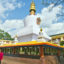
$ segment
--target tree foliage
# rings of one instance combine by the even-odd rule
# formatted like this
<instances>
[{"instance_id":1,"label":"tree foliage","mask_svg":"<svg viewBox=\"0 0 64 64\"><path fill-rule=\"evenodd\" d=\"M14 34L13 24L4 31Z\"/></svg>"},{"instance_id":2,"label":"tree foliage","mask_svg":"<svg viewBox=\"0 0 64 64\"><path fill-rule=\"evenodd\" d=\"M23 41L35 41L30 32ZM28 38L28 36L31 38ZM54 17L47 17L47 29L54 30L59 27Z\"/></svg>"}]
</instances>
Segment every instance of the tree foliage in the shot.
<instances>
[{"instance_id":1,"label":"tree foliage","mask_svg":"<svg viewBox=\"0 0 64 64\"><path fill-rule=\"evenodd\" d=\"M4 32L4 31L0 29L0 39L9 40L13 40L13 39L9 33L8 32Z\"/></svg>"},{"instance_id":2,"label":"tree foliage","mask_svg":"<svg viewBox=\"0 0 64 64\"><path fill-rule=\"evenodd\" d=\"M62 47L64 45L64 41L61 41L60 44Z\"/></svg>"}]
</instances>

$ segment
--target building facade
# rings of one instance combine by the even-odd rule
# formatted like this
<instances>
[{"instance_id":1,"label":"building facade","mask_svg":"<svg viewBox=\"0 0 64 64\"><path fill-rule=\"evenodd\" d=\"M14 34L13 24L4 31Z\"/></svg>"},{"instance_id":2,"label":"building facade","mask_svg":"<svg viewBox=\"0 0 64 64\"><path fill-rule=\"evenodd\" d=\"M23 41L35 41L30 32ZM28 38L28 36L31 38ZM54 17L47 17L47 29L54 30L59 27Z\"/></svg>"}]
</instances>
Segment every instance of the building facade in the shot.
<instances>
[{"instance_id":1,"label":"building facade","mask_svg":"<svg viewBox=\"0 0 64 64\"><path fill-rule=\"evenodd\" d=\"M51 39L52 37L51 41L54 43L61 43L59 42L64 41L64 33L60 33L62 34L51 35Z\"/></svg>"}]
</instances>

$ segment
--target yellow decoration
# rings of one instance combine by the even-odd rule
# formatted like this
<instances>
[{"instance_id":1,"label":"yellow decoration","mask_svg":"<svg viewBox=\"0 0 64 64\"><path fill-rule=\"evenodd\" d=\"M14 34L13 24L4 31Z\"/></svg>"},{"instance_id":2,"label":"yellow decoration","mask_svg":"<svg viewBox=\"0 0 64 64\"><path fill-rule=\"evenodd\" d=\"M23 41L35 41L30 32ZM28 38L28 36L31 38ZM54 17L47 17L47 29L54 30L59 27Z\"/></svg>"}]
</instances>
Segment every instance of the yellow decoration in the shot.
<instances>
[{"instance_id":1,"label":"yellow decoration","mask_svg":"<svg viewBox=\"0 0 64 64\"><path fill-rule=\"evenodd\" d=\"M0 47L11 47L20 46L24 46L37 45L47 45L60 48L64 48L64 46L59 46L56 44L55 44L48 42L40 42L34 41L31 41L27 42L21 42L14 44L13 43L0 45Z\"/></svg>"}]
</instances>

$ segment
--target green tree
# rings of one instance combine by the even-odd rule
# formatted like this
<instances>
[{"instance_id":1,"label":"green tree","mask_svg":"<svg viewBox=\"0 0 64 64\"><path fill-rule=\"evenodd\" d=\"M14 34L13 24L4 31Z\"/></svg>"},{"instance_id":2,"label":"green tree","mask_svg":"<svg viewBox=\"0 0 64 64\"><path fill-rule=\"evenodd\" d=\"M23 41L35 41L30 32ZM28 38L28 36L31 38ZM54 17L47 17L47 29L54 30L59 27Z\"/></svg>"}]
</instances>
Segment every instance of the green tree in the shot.
<instances>
[{"instance_id":1,"label":"green tree","mask_svg":"<svg viewBox=\"0 0 64 64\"><path fill-rule=\"evenodd\" d=\"M9 40L13 40L13 39L9 33L8 32L4 32L4 31L0 29L0 39Z\"/></svg>"},{"instance_id":2,"label":"green tree","mask_svg":"<svg viewBox=\"0 0 64 64\"><path fill-rule=\"evenodd\" d=\"M0 39L3 39L4 36L1 32L0 35Z\"/></svg>"},{"instance_id":3,"label":"green tree","mask_svg":"<svg viewBox=\"0 0 64 64\"><path fill-rule=\"evenodd\" d=\"M60 44L62 47L64 45L64 41L61 41Z\"/></svg>"}]
</instances>

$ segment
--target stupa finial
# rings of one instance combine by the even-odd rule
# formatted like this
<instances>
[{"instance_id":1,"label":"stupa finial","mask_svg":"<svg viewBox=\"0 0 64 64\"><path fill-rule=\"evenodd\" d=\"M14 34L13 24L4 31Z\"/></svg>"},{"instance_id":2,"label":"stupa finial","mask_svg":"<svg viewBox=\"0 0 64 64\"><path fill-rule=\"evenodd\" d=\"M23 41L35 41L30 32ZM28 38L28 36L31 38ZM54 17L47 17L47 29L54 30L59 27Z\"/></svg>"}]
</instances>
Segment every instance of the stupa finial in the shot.
<instances>
[{"instance_id":1,"label":"stupa finial","mask_svg":"<svg viewBox=\"0 0 64 64\"><path fill-rule=\"evenodd\" d=\"M41 33L43 31L41 27L40 29Z\"/></svg>"},{"instance_id":2,"label":"stupa finial","mask_svg":"<svg viewBox=\"0 0 64 64\"><path fill-rule=\"evenodd\" d=\"M35 11L36 12L34 0L32 0L32 2L30 8L30 15L35 15Z\"/></svg>"}]
</instances>

